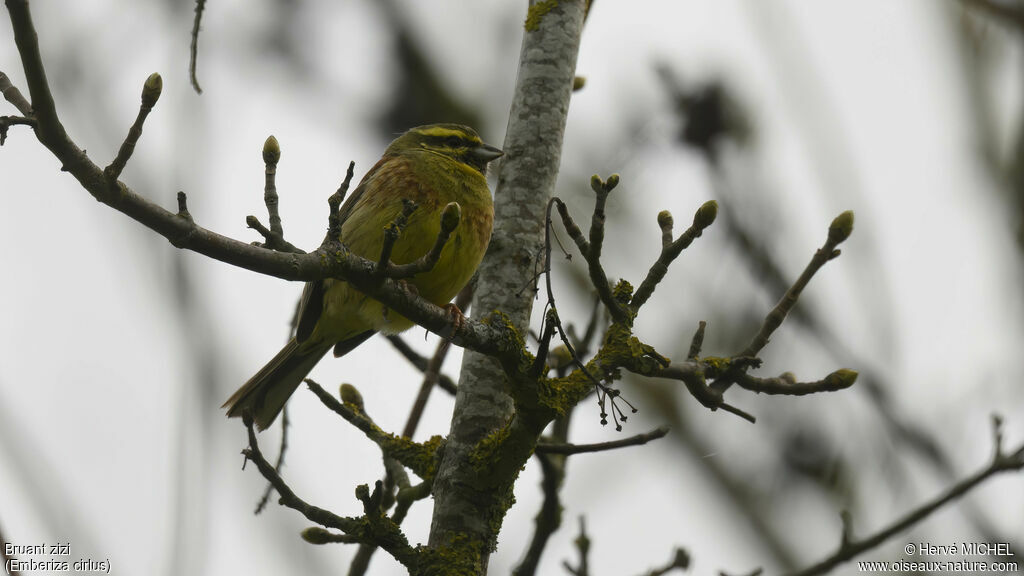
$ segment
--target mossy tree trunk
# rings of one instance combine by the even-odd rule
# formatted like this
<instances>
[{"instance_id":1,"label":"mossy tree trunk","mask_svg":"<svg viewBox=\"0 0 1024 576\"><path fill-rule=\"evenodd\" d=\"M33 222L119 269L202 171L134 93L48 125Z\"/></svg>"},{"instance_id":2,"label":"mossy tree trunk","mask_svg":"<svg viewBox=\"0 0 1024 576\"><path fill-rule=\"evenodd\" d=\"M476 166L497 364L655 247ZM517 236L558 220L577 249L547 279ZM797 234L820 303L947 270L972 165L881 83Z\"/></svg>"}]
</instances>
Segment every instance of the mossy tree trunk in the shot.
<instances>
[{"instance_id":1,"label":"mossy tree trunk","mask_svg":"<svg viewBox=\"0 0 1024 576\"><path fill-rule=\"evenodd\" d=\"M479 279L472 307L474 317L484 317L497 309L504 313L521 335L526 333L535 295L531 281L542 268L545 205L554 190L586 6L585 0L551 0L543 2L531 1L525 27L516 86L503 148L507 153L501 164L495 198L495 227L487 255L479 270ZM496 360L467 350L464 359L447 447L434 484L434 510L429 545L459 555L457 562L471 573L484 574L503 519L512 501L512 488L519 470L532 451L532 443L500 456L515 461L499 467L474 466L472 456L482 441L503 428L513 416L513 405L504 375Z\"/></svg>"}]
</instances>

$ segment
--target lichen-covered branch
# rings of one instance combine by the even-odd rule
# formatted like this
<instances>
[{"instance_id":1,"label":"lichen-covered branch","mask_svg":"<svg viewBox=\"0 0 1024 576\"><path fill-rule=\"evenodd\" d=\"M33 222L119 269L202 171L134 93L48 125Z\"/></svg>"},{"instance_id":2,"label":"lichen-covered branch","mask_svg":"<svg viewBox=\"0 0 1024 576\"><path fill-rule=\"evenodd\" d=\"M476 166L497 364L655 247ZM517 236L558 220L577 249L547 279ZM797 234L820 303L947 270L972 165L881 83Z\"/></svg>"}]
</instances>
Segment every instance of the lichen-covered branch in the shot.
<instances>
[{"instance_id":1,"label":"lichen-covered branch","mask_svg":"<svg viewBox=\"0 0 1024 576\"><path fill-rule=\"evenodd\" d=\"M247 459L255 464L261 473L273 486L280 496L280 503L297 511L311 521L324 527L336 529L351 537L353 542L372 543L386 550L398 561L408 567L417 565L420 558L417 550L411 547L399 528L387 518L373 512L372 501L369 497L359 497L369 490L364 486L357 490L357 497L364 501L364 508L368 515L361 518L342 517L306 502L296 495L274 468L263 456L259 448L251 417L246 416L244 420L248 431L249 446L243 453ZM323 533L312 533L315 538Z\"/></svg>"},{"instance_id":2,"label":"lichen-covered branch","mask_svg":"<svg viewBox=\"0 0 1024 576\"><path fill-rule=\"evenodd\" d=\"M358 401L353 400L359 393L350 385L343 385L342 396L344 402L340 402L313 380L307 378L305 381L310 390L319 398L324 405L339 415L362 432L369 439L378 445L384 454L393 458L425 480L429 481L433 479L443 446L443 441L439 436L435 436L425 443L417 443L408 438L400 437L384 432L360 409Z\"/></svg>"}]
</instances>

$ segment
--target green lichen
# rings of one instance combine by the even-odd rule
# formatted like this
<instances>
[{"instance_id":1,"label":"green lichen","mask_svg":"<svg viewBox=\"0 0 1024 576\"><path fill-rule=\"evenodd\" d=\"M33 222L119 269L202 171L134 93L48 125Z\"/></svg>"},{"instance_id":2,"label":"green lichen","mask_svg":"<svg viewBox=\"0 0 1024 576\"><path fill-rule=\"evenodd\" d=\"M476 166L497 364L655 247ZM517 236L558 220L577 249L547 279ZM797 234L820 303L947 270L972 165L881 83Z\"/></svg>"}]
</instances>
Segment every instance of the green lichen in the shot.
<instances>
[{"instance_id":1,"label":"green lichen","mask_svg":"<svg viewBox=\"0 0 1024 576\"><path fill-rule=\"evenodd\" d=\"M544 16L558 5L557 0L547 0L538 2L529 7L524 26L527 32L531 32L536 31L539 27L540 23Z\"/></svg>"},{"instance_id":2,"label":"green lichen","mask_svg":"<svg viewBox=\"0 0 1024 576\"><path fill-rule=\"evenodd\" d=\"M491 432L481 440L470 454L470 462L478 473L484 473L493 469L497 462L505 452L503 448L510 435L511 427L507 424L500 428Z\"/></svg>"},{"instance_id":3,"label":"green lichen","mask_svg":"<svg viewBox=\"0 0 1024 576\"><path fill-rule=\"evenodd\" d=\"M450 538L448 543L432 548L419 547L420 556L419 569L410 573L423 576L476 576L481 572L482 556L482 547L479 543L472 540L465 534L454 534Z\"/></svg>"},{"instance_id":4,"label":"green lichen","mask_svg":"<svg viewBox=\"0 0 1024 576\"><path fill-rule=\"evenodd\" d=\"M630 300L634 290L631 284L625 280L619 280L613 290L613 296L615 300L623 304L627 304Z\"/></svg>"},{"instance_id":5,"label":"green lichen","mask_svg":"<svg viewBox=\"0 0 1024 576\"><path fill-rule=\"evenodd\" d=\"M552 419L565 415L579 400L581 395L590 389L592 384L580 373L578 380L576 372L567 377L555 379L543 378L537 382L537 397L538 407L547 411L546 416Z\"/></svg>"},{"instance_id":6,"label":"green lichen","mask_svg":"<svg viewBox=\"0 0 1024 576\"><path fill-rule=\"evenodd\" d=\"M505 337L511 339L513 344L520 349L525 348L525 340L515 327L511 319L504 313L496 309L487 317L482 320L482 323L486 325L500 327Z\"/></svg>"},{"instance_id":7,"label":"green lichen","mask_svg":"<svg viewBox=\"0 0 1024 576\"><path fill-rule=\"evenodd\" d=\"M434 436L422 443L416 443L404 437L399 437L388 433L382 444L382 449L388 454L410 469L419 477L428 482L432 481L437 472L437 468L440 457L440 449L443 445L445 439L440 436Z\"/></svg>"},{"instance_id":8,"label":"green lichen","mask_svg":"<svg viewBox=\"0 0 1024 576\"><path fill-rule=\"evenodd\" d=\"M706 377L711 378L716 378L730 369L732 365L731 359L723 357L717 357L709 356L700 359L701 363L706 367L705 372Z\"/></svg>"},{"instance_id":9,"label":"green lichen","mask_svg":"<svg viewBox=\"0 0 1024 576\"><path fill-rule=\"evenodd\" d=\"M494 505L490 507L491 512L488 521L488 525L491 536L488 543L488 547L491 552L495 551L497 547L497 537L501 531L503 520L507 514L508 510L513 506L516 500L513 491L514 479L506 487Z\"/></svg>"},{"instance_id":10,"label":"green lichen","mask_svg":"<svg viewBox=\"0 0 1024 576\"><path fill-rule=\"evenodd\" d=\"M482 320L483 324L500 328L502 341L498 346L503 350L507 351L516 350L518 365L512 367L513 373L522 374L528 374L535 358L526 348L525 340L508 316L499 310L494 310L491 314ZM509 366L504 366L508 370Z\"/></svg>"},{"instance_id":11,"label":"green lichen","mask_svg":"<svg viewBox=\"0 0 1024 576\"><path fill-rule=\"evenodd\" d=\"M670 364L670 360L658 353L652 346L645 344L635 337L627 325L620 323L614 323L607 332L598 357L602 364L611 367L627 367L630 371L645 375L654 373ZM617 370L612 372L613 376L617 374Z\"/></svg>"}]
</instances>

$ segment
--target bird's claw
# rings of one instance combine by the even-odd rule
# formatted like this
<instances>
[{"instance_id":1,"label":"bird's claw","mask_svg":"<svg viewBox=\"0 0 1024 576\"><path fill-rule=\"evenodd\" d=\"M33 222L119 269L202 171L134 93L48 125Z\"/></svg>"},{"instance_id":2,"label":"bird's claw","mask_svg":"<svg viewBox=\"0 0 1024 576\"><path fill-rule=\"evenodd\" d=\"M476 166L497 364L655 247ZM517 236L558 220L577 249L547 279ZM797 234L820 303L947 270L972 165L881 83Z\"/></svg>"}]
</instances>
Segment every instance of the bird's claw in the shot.
<instances>
[{"instance_id":1,"label":"bird's claw","mask_svg":"<svg viewBox=\"0 0 1024 576\"><path fill-rule=\"evenodd\" d=\"M448 303L443 307L452 319L452 327L450 332L446 337L450 342L460 330L466 326L466 318L458 306L453 303Z\"/></svg>"}]
</instances>

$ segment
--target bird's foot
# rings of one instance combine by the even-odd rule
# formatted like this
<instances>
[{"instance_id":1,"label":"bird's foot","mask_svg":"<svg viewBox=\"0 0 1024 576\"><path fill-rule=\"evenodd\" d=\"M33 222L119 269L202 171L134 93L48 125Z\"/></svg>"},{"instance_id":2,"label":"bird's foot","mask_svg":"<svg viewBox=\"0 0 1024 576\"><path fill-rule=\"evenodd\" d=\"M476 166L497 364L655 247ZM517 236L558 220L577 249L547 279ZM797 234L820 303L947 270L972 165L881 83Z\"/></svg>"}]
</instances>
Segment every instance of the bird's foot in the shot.
<instances>
[{"instance_id":1,"label":"bird's foot","mask_svg":"<svg viewBox=\"0 0 1024 576\"><path fill-rule=\"evenodd\" d=\"M455 337L459 330L464 328L466 324L466 318L458 306L453 303L448 303L443 307L451 318L452 320L452 325L450 333L446 334L446 338L450 341Z\"/></svg>"}]
</instances>

